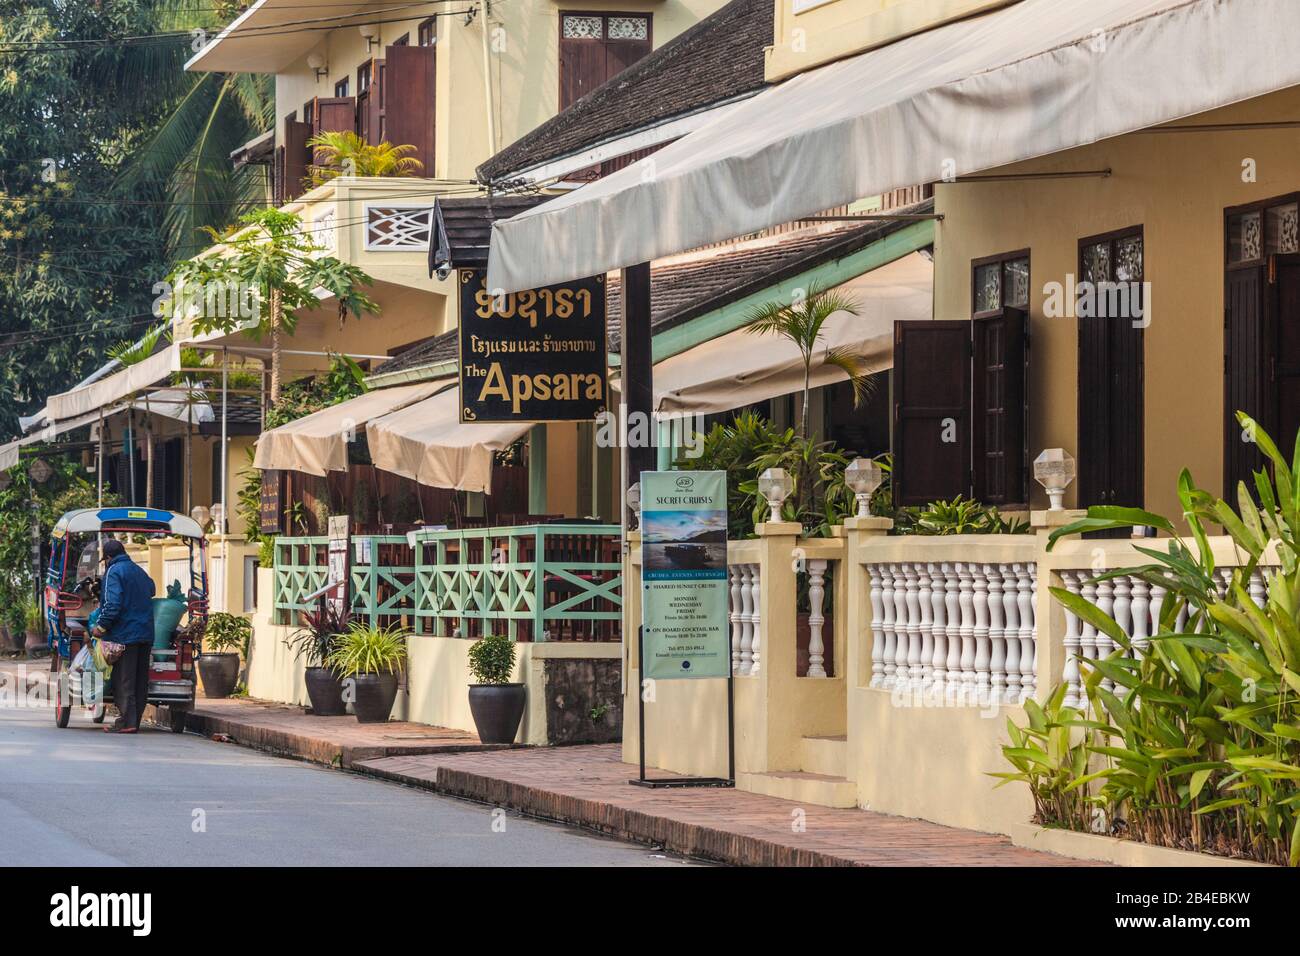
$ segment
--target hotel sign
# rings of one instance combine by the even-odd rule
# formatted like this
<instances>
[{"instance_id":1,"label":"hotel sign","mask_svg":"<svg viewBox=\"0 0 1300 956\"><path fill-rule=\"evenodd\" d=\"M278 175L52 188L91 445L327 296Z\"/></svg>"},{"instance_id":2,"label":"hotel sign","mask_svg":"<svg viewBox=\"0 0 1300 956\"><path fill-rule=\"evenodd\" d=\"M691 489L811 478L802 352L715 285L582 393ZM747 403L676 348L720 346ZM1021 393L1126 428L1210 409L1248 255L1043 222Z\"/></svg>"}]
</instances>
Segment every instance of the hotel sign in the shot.
<instances>
[{"instance_id":1,"label":"hotel sign","mask_svg":"<svg viewBox=\"0 0 1300 956\"><path fill-rule=\"evenodd\" d=\"M590 421L608 408L605 281L603 275L517 293L492 295L485 287L483 270L469 269L459 271L460 299L459 315L461 422L492 422Z\"/></svg>"}]
</instances>

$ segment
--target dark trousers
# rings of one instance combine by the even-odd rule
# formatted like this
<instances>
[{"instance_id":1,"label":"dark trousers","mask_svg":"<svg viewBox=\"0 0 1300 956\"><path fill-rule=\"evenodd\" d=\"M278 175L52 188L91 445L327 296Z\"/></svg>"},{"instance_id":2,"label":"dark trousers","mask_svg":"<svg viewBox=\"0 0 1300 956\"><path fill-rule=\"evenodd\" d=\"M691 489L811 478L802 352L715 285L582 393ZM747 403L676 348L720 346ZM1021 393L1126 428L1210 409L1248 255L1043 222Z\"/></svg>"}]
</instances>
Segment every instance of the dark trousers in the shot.
<instances>
[{"instance_id":1,"label":"dark trousers","mask_svg":"<svg viewBox=\"0 0 1300 956\"><path fill-rule=\"evenodd\" d=\"M128 644L112 671L113 698L121 717L121 727L126 728L139 728L147 701L147 696L152 646L151 642Z\"/></svg>"}]
</instances>

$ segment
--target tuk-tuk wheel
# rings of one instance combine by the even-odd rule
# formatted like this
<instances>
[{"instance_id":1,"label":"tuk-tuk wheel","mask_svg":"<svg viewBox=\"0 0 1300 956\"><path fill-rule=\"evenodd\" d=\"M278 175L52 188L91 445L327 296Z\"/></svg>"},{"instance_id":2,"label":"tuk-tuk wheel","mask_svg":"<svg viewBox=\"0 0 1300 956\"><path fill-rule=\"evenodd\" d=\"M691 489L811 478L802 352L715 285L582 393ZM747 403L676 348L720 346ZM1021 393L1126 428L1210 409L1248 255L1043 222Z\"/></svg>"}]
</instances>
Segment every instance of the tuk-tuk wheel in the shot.
<instances>
[{"instance_id":1,"label":"tuk-tuk wheel","mask_svg":"<svg viewBox=\"0 0 1300 956\"><path fill-rule=\"evenodd\" d=\"M61 656L56 647L51 654L51 665L52 683L55 693L55 721L58 728L66 728L69 723L71 711L67 672L63 669Z\"/></svg>"}]
</instances>

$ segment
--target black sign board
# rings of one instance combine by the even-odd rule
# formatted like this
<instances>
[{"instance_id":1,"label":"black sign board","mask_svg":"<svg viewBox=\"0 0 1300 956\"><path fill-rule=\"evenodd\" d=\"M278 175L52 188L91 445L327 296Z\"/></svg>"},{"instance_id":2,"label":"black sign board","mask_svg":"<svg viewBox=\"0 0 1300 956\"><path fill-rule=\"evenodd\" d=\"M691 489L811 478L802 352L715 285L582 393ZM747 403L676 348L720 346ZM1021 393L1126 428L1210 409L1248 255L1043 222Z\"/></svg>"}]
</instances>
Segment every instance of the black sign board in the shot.
<instances>
[{"instance_id":1,"label":"black sign board","mask_svg":"<svg viewBox=\"0 0 1300 956\"><path fill-rule=\"evenodd\" d=\"M461 270L460 275L460 389L462 422L531 422L592 420L608 407L605 279L602 275L513 294L492 296L485 288L483 270Z\"/></svg>"},{"instance_id":2,"label":"black sign board","mask_svg":"<svg viewBox=\"0 0 1300 956\"><path fill-rule=\"evenodd\" d=\"M259 531L263 534L279 534L282 530L282 493L284 476L282 471L262 471L261 482Z\"/></svg>"}]
</instances>

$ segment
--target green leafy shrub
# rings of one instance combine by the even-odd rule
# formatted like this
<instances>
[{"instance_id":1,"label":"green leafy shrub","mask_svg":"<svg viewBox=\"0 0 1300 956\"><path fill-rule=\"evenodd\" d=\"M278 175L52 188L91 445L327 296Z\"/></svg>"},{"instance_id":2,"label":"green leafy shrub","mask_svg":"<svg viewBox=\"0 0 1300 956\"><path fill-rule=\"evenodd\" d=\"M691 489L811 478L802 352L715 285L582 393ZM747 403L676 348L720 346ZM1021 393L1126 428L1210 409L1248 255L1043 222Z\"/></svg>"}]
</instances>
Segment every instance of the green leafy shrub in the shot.
<instances>
[{"instance_id":1,"label":"green leafy shrub","mask_svg":"<svg viewBox=\"0 0 1300 956\"><path fill-rule=\"evenodd\" d=\"M331 354L329 371L316 376L298 379L283 385L279 399L267 411L265 429L277 427L360 395L366 392L365 374L357 362L345 355Z\"/></svg>"},{"instance_id":2,"label":"green leafy shrub","mask_svg":"<svg viewBox=\"0 0 1300 956\"><path fill-rule=\"evenodd\" d=\"M1089 752L1084 738L1083 715L1078 709L1064 706L1065 686L1057 687L1042 708L1031 698L1024 703L1028 724L1022 728L1009 718L1007 722L1009 745L1002 747L1003 756L1016 768L1014 772L998 772L990 775L1003 779L998 787L1014 782L1024 782L1028 787L1035 803L1035 822L1076 830L1089 830L1092 815L1086 787L1075 782L1085 778Z\"/></svg>"},{"instance_id":3,"label":"green leafy shrub","mask_svg":"<svg viewBox=\"0 0 1300 956\"><path fill-rule=\"evenodd\" d=\"M326 601L317 610L301 612L300 617L303 627L285 639L285 643L297 659L303 660L306 667L326 667L340 635L348 631L351 621L351 613L345 607L340 613L332 602Z\"/></svg>"},{"instance_id":4,"label":"green leafy shrub","mask_svg":"<svg viewBox=\"0 0 1300 956\"><path fill-rule=\"evenodd\" d=\"M1125 574L1166 590L1155 635L1135 649L1122 629L1096 606L1063 588L1051 588L1055 598L1121 648L1103 660L1081 661L1090 719L1060 715L1059 723L1088 731L1087 749L1098 769L1052 777L1042 788L1043 823L1070 826L1072 815L1057 811L1053 802L1073 790L1088 790L1087 802L1105 814L1112 828L1144 842L1294 866L1300 863L1300 489L1300 435L1289 463L1255 421L1237 414L1269 460L1273 474L1259 472L1254 475L1256 499L1241 482L1235 508L1196 486L1188 470L1180 474L1178 492L1195 550L1174 536L1161 543L1165 549L1136 547L1151 563L1099 574L1097 581ZM1149 525L1175 535L1173 522L1139 508L1091 507L1086 518L1053 532L1050 542L1083 531ZM1221 524L1244 559L1221 593L1206 527ZM1267 592L1261 607L1248 590L1255 570L1262 570ZM1013 734L1012 763L1020 770L1026 758ZM1272 548L1279 565L1260 569L1260 561Z\"/></svg>"},{"instance_id":5,"label":"green leafy shrub","mask_svg":"<svg viewBox=\"0 0 1300 956\"><path fill-rule=\"evenodd\" d=\"M399 673L406 662L408 632L397 626L373 627L356 621L335 640L328 657L328 666L338 677L343 678L363 674Z\"/></svg>"},{"instance_id":6,"label":"green leafy shrub","mask_svg":"<svg viewBox=\"0 0 1300 956\"><path fill-rule=\"evenodd\" d=\"M516 653L515 642L506 636L497 634L489 634L476 642L469 648L469 663L471 672L479 684L497 685L509 683L512 675Z\"/></svg>"},{"instance_id":7,"label":"green leafy shrub","mask_svg":"<svg viewBox=\"0 0 1300 956\"><path fill-rule=\"evenodd\" d=\"M252 634L251 622L244 617L224 612L217 612L210 615L205 626L203 642L205 649L212 653L238 653L246 657Z\"/></svg>"},{"instance_id":8,"label":"green leafy shrub","mask_svg":"<svg viewBox=\"0 0 1300 956\"><path fill-rule=\"evenodd\" d=\"M937 501L929 504L923 509L901 508L894 515L894 534L937 535L978 534L1027 534L1030 530L1028 524L1022 520L1004 518L996 509L960 495L950 501Z\"/></svg>"}]
</instances>

